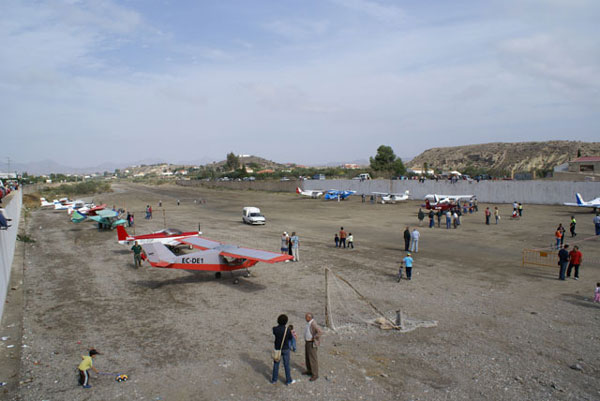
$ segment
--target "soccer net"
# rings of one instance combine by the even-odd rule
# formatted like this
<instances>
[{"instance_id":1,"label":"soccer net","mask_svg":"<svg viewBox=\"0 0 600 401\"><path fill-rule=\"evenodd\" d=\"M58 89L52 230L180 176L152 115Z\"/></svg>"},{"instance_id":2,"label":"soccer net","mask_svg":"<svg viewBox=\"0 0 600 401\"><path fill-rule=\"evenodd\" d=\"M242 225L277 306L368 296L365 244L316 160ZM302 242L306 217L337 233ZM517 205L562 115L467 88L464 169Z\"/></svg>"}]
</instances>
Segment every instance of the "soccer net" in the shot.
<instances>
[{"instance_id":1,"label":"soccer net","mask_svg":"<svg viewBox=\"0 0 600 401\"><path fill-rule=\"evenodd\" d=\"M400 310L386 314L379 310L374 304L346 279L329 269L325 267L326 301L326 323L327 327L337 332L350 332L366 328L372 325L385 330L393 329L403 332L408 332L420 327L433 327L438 325L436 321L424 321L409 318Z\"/></svg>"}]
</instances>

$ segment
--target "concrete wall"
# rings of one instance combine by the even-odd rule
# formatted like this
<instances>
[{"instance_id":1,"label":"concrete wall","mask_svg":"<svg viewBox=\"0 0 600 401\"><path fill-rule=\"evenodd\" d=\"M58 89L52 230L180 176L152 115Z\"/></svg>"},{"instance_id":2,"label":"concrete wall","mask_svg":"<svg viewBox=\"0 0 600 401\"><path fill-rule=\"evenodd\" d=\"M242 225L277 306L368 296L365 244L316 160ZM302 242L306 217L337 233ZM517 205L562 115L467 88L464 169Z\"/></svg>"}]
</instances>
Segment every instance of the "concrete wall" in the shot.
<instances>
[{"instance_id":1,"label":"concrete wall","mask_svg":"<svg viewBox=\"0 0 600 401\"><path fill-rule=\"evenodd\" d=\"M301 186L302 182L293 180L289 181L270 180L248 181L213 181L191 180L178 180L176 185L187 186L200 186L208 188L224 188L236 190L255 190L273 192L294 192L297 186Z\"/></svg>"},{"instance_id":2,"label":"concrete wall","mask_svg":"<svg viewBox=\"0 0 600 401\"><path fill-rule=\"evenodd\" d=\"M18 190L10 194L3 202L4 214L6 218L12 219L11 226L6 230L0 230L0 318L1 318L5 303L10 277L12 262L14 257L14 253L22 203L22 190Z\"/></svg>"},{"instance_id":3,"label":"concrete wall","mask_svg":"<svg viewBox=\"0 0 600 401\"><path fill-rule=\"evenodd\" d=\"M428 180L423 183L413 180L378 180L361 181L355 180L309 180L303 182L303 189L319 189L323 190L338 189L345 189L356 190L358 195L365 194L369 195L373 192L384 192L401 193L409 189L412 199L423 199L425 195L434 193L451 195L468 194L474 194L480 202L491 203L511 203L515 201L527 204L561 204L565 202L575 202L575 193L580 192L586 201L600 196L600 182L573 182L540 180L524 181L485 181L475 182L460 181L455 184L445 181L438 181Z\"/></svg>"}]
</instances>

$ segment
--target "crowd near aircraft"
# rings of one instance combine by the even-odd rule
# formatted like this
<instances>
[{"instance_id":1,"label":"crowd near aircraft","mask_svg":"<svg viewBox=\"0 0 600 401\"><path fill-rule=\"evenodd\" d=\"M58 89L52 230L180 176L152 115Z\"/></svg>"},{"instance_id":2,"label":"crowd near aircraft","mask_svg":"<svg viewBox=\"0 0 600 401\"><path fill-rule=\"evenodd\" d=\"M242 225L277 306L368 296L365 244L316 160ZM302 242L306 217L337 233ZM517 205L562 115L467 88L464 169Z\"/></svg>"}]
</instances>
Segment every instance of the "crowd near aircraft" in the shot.
<instances>
[{"instance_id":1,"label":"crowd near aircraft","mask_svg":"<svg viewBox=\"0 0 600 401\"><path fill-rule=\"evenodd\" d=\"M325 193L324 199L329 200L338 200L336 199L344 200L350 196L356 193L356 191L350 190L330 190Z\"/></svg>"},{"instance_id":2,"label":"crowd near aircraft","mask_svg":"<svg viewBox=\"0 0 600 401\"><path fill-rule=\"evenodd\" d=\"M401 194L397 193L389 193L373 192L372 194L376 195L381 197L381 202L382 204L389 203L395 203L401 201L405 201L409 199L410 190L406 190L405 192Z\"/></svg>"},{"instance_id":3,"label":"crowd near aircraft","mask_svg":"<svg viewBox=\"0 0 600 401\"><path fill-rule=\"evenodd\" d=\"M569 202L564 203L565 206L569 206L584 207L593 208L593 211L596 211L599 207L600 209L600 197L587 201L584 200L580 193L576 193L576 201L575 203Z\"/></svg>"},{"instance_id":4,"label":"crowd near aircraft","mask_svg":"<svg viewBox=\"0 0 600 401\"><path fill-rule=\"evenodd\" d=\"M307 196L313 198L318 198L323 195L323 192L318 190L303 190L299 187L296 188L296 193L303 196Z\"/></svg>"},{"instance_id":5,"label":"crowd near aircraft","mask_svg":"<svg viewBox=\"0 0 600 401\"><path fill-rule=\"evenodd\" d=\"M200 250L189 254L176 255L167 248L164 243L158 242L145 243L141 244L147 259L152 267L217 272L215 276L220 277L220 272L247 269L255 265L259 262L275 263L293 259L291 255L241 247L234 245L225 244L194 235L189 237L176 240L182 244L191 246Z\"/></svg>"}]
</instances>

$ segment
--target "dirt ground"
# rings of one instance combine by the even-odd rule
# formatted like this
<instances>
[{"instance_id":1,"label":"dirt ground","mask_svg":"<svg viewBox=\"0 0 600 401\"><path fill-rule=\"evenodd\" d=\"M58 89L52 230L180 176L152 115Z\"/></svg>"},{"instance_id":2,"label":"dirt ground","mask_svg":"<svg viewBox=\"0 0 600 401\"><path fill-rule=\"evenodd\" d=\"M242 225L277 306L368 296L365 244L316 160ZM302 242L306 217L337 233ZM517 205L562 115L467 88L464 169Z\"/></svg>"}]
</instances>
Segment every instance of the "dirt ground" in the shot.
<instances>
[{"instance_id":1,"label":"dirt ground","mask_svg":"<svg viewBox=\"0 0 600 401\"><path fill-rule=\"evenodd\" d=\"M152 268L147 265L135 270L129 248L116 243L116 232L98 232L91 223L72 224L64 211L35 210L23 225L36 244L19 245L25 259L13 274L22 279L23 301L11 291L0 333L22 325L22 338L1 341L2 365L12 364L19 373L1 380L9 383L0 392L5 400L521 400L600 400L600 306L591 302L600 274L600 265L586 265L585 258L600 260L598 238L579 242L584 258L580 280L557 281L558 267L521 267L521 249L550 245L558 222L568 226L570 214L578 216L578 240L593 236L592 214L570 208L526 205L520 221L508 220L511 205L499 205L503 218L498 225L485 226L482 204L479 213L465 216L459 229L421 228L420 252L416 254L412 282L395 280L399 260L404 256L402 234L405 226L416 224L417 200L395 205L363 204L358 197L340 203L300 198L292 194L186 188L165 185L152 187L120 183L113 186L115 191L93 199L135 211L137 235L160 229L165 225L192 232L200 224L206 238L277 252L282 231L297 231L300 241L300 263L258 264L247 279L237 272L238 284L227 274L216 280L214 274ZM400 309L411 318L438 321L438 326L402 333L366 327L350 331L327 331L319 351L320 379L313 383L300 374L304 366L303 340L292 357L292 376L300 382L285 387L282 367L278 384L270 385L272 329L279 313L287 313L300 334L304 329L304 313L312 310L321 326L325 324L325 266L347 279L383 312L391 316ZM108 376L92 377L93 389L86 390L76 385L76 368L83 353L92 346L103 352L93 363L101 371L129 374L130 382L118 383ZM242 206L259 206L269 221L265 226L254 227L241 224ZM333 235L342 226L354 234L356 249L334 249ZM154 205L154 220L143 220L145 204ZM159 198L164 203L165 219L158 207ZM207 203L195 204L193 199L205 199Z\"/></svg>"}]
</instances>

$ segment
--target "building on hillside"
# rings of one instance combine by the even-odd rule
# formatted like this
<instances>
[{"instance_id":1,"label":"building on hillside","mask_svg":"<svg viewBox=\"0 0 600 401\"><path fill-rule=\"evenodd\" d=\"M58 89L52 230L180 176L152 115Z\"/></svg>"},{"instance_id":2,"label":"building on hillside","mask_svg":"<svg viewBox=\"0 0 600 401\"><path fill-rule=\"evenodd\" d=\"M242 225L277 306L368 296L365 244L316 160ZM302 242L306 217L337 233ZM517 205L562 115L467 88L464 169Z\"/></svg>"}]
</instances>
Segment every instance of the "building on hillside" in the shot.
<instances>
[{"instance_id":1,"label":"building on hillside","mask_svg":"<svg viewBox=\"0 0 600 401\"><path fill-rule=\"evenodd\" d=\"M361 167L357 164L353 163L346 163L341 165L341 168L345 169L349 169L354 170L354 169L358 169Z\"/></svg>"},{"instance_id":2,"label":"building on hillside","mask_svg":"<svg viewBox=\"0 0 600 401\"><path fill-rule=\"evenodd\" d=\"M258 171L257 170L256 174L270 174L276 172L272 169L266 169Z\"/></svg>"},{"instance_id":3,"label":"building on hillside","mask_svg":"<svg viewBox=\"0 0 600 401\"><path fill-rule=\"evenodd\" d=\"M553 169L553 180L578 181L600 181L600 156L583 156L568 162L568 163L557 166Z\"/></svg>"}]
</instances>

